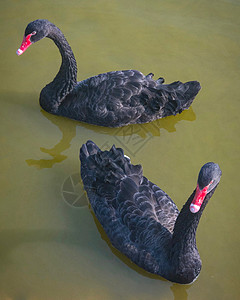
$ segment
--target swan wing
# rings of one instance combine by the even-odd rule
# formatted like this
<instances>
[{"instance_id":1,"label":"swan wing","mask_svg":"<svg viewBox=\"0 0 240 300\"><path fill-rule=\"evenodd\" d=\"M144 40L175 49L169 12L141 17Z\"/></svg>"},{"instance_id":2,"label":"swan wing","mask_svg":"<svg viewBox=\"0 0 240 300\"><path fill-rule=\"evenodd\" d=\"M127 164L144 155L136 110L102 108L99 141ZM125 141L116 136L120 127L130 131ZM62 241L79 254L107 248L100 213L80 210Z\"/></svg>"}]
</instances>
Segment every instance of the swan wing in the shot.
<instances>
[{"instance_id":1,"label":"swan wing","mask_svg":"<svg viewBox=\"0 0 240 300\"><path fill-rule=\"evenodd\" d=\"M122 149L113 147L108 151L102 151L91 141L82 146L80 153L81 165L81 173L85 189L95 214L100 222L113 245L132 260L149 271L158 268L159 264L155 261L154 254L157 250L157 253L163 252L172 235L167 226L171 223L166 220L161 220L165 210L170 217L169 211L164 208L163 198L159 193L159 189L145 178L142 174L142 167L139 165L132 165L129 159L125 157ZM177 210L170 198L167 198L171 204L177 215Z\"/></svg>"},{"instance_id":2,"label":"swan wing","mask_svg":"<svg viewBox=\"0 0 240 300\"><path fill-rule=\"evenodd\" d=\"M170 84L162 84L163 81L159 80L156 81L152 79L152 74L145 76L141 72L134 70L126 70L124 71L117 71L105 73L89 78L78 83L71 93L64 99L59 107L59 114L67 115L71 114L72 119L80 119L83 121L104 126L118 127L132 123L142 123L149 122L155 119L178 113L189 107L200 88L199 82L192 82L182 83L178 81Z\"/></svg>"}]
</instances>

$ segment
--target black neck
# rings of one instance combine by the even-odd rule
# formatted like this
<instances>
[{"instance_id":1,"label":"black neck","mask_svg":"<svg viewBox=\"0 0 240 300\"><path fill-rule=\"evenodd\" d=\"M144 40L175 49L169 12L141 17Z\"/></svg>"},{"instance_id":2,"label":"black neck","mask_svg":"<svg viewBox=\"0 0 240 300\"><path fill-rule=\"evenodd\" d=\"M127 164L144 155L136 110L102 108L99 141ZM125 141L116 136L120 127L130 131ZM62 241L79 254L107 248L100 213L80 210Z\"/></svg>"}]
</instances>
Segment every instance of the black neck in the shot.
<instances>
[{"instance_id":1,"label":"black neck","mask_svg":"<svg viewBox=\"0 0 240 300\"><path fill-rule=\"evenodd\" d=\"M191 213L190 209L190 205L195 195L195 190L191 195L188 200L183 207L177 218L174 229L172 239L172 244L170 255L170 259L173 265L178 269L177 271L181 272L181 266L187 265L192 267L201 268L201 262L199 254L197 249L196 242L196 231L203 211L207 204L209 200L212 196L216 188L216 186L212 191L207 194L205 199L198 213Z\"/></svg>"},{"instance_id":2,"label":"black neck","mask_svg":"<svg viewBox=\"0 0 240 300\"><path fill-rule=\"evenodd\" d=\"M59 71L53 81L46 86L42 91L40 98L41 104L45 110L53 112L57 110L57 108L66 95L73 89L77 82L77 66L75 58L71 48L63 34L58 27L57 28L54 24L50 24L50 28L49 33L47 36L48 38L52 39L59 49L62 57L62 63Z\"/></svg>"}]
</instances>

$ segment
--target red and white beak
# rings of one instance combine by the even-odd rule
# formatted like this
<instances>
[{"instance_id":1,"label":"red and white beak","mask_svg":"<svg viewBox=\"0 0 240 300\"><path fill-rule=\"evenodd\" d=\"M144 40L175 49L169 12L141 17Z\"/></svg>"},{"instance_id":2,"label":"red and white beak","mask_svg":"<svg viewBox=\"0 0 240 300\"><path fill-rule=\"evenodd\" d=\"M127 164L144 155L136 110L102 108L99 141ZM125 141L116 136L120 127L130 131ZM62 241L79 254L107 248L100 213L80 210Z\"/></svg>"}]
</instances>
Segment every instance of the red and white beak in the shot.
<instances>
[{"instance_id":1,"label":"red and white beak","mask_svg":"<svg viewBox=\"0 0 240 300\"><path fill-rule=\"evenodd\" d=\"M20 47L16 52L18 56L22 54L32 43L30 40L31 36L37 33L32 33L26 36L26 37L24 36L22 43Z\"/></svg>"},{"instance_id":2,"label":"red and white beak","mask_svg":"<svg viewBox=\"0 0 240 300\"><path fill-rule=\"evenodd\" d=\"M200 189L198 183L197 186L194 198L190 205L190 211L193 213L197 213L200 209L203 202L207 193L208 188L210 184L202 189Z\"/></svg>"}]
</instances>

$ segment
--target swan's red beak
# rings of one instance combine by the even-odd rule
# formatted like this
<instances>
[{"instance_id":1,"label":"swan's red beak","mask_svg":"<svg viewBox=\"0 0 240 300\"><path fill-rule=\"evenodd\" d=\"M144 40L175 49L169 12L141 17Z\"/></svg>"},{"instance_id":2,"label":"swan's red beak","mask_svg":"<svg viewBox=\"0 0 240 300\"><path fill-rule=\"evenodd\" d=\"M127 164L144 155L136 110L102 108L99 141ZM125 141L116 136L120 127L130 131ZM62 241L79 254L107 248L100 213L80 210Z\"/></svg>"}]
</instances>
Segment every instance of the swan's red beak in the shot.
<instances>
[{"instance_id":1,"label":"swan's red beak","mask_svg":"<svg viewBox=\"0 0 240 300\"><path fill-rule=\"evenodd\" d=\"M192 202L191 201L190 210L193 213L197 213L200 209L205 197L206 196L209 185L205 187L202 189L200 189L198 183L197 186L194 198Z\"/></svg>"},{"instance_id":2,"label":"swan's red beak","mask_svg":"<svg viewBox=\"0 0 240 300\"><path fill-rule=\"evenodd\" d=\"M25 37L25 35L22 42L22 43L20 47L16 52L18 56L22 54L32 43L30 40L30 39L32 35L33 34L30 34Z\"/></svg>"}]
</instances>

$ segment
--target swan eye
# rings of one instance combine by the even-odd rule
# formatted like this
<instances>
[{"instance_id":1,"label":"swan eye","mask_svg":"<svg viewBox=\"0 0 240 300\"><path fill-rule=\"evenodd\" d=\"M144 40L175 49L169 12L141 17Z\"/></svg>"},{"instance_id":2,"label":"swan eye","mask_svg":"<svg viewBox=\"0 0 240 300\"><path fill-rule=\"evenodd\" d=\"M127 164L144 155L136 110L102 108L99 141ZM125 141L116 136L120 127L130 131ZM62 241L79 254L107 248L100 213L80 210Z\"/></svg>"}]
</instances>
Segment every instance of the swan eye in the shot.
<instances>
[{"instance_id":1,"label":"swan eye","mask_svg":"<svg viewBox=\"0 0 240 300\"><path fill-rule=\"evenodd\" d=\"M38 32L34 31L30 34L32 35L36 35L36 33Z\"/></svg>"}]
</instances>

